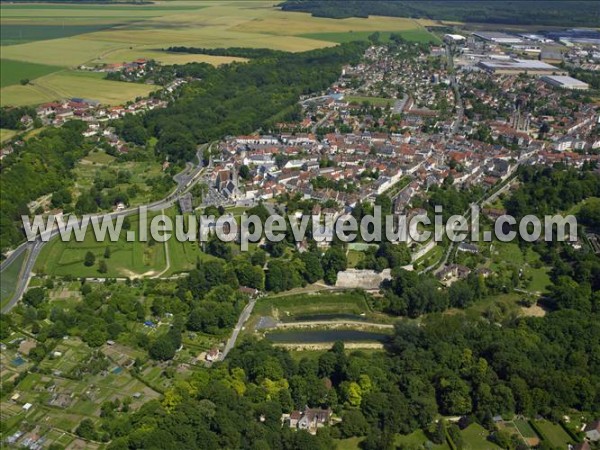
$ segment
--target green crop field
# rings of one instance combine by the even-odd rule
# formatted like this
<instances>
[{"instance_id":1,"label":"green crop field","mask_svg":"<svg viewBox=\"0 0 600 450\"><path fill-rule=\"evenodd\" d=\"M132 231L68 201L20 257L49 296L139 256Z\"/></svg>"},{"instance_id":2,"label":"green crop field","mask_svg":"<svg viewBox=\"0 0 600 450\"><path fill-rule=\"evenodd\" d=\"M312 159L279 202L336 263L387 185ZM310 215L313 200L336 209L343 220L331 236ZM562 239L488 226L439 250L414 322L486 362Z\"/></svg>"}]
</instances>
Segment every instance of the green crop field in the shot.
<instances>
[{"instance_id":1,"label":"green crop field","mask_svg":"<svg viewBox=\"0 0 600 450\"><path fill-rule=\"evenodd\" d=\"M40 25L32 24L5 24L0 28L2 45L14 45L29 42L69 37L110 28L117 24L109 23L92 23L85 25L72 25L44 24Z\"/></svg>"},{"instance_id":2,"label":"green crop field","mask_svg":"<svg viewBox=\"0 0 600 450\"><path fill-rule=\"evenodd\" d=\"M2 87L19 84L23 79L34 80L42 76L50 74L62 69L60 67L35 63L2 59L0 62L0 87Z\"/></svg>"}]
</instances>

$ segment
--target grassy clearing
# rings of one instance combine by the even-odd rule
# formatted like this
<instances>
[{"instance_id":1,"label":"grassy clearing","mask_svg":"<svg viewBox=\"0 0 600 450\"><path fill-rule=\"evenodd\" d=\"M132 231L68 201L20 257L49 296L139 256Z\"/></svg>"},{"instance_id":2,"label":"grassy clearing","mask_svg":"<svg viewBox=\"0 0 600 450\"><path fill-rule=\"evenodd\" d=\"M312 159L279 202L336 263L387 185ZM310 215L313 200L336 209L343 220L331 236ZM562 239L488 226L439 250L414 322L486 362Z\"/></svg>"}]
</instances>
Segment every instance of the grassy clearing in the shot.
<instances>
[{"instance_id":1,"label":"grassy clearing","mask_svg":"<svg viewBox=\"0 0 600 450\"><path fill-rule=\"evenodd\" d=\"M350 103L356 103L361 104L365 102L371 105L379 107L385 107L388 105L393 106L396 100L394 99L378 97L349 96L344 99Z\"/></svg>"},{"instance_id":2,"label":"grassy clearing","mask_svg":"<svg viewBox=\"0 0 600 450\"><path fill-rule=\"evenodd\" d=\"M334 440L336 444L336 450L360 450L360 443L365 439L361 437L352 437L354 438L342 439L338 439ZM299 352L292 352L292 355L296 353L301 353Z\"/></svg>"},{"instance_id":3,"label":"grassy clearing","mask_svg":"<svg viewBox=\"0 0 600 450\"><path fill-rule=\"evenodd\" d=\"M360 251L353 250L349 250L347 254L348 263L348 267L353 268L354 268L361 262L365 259L365 255L364 252Z\"/></svg>"},{"instance_id":4,"label":"grassy clearing","mask_svg":"<svg viewBox=\"0 0 600 450\"><path fill-rule=\"evenodd\" d=\"M434 444L430 441L422 430L417 430L412 433L408 435L397 435L394 442L396 446L399 446L403 448L420 448L420 447L438 450L449 450L449 447L446 443L438 445ZM425 445L428 441L431 445Z\"/></svg>"},{"instance_id":5,"label":"grassy clearing","mask_svg":"<svg viewBox=\"0 0 600 450\"><path fill-rule=\"evenodd\" d=\"M515 266L522 271L522 278L523 280L521 288L534 292L545 292L547 288L551 283L549 275L550 268L541 264L540 255L530 248L522 251L518 244L513 242L509 243L493 242L490 268L495 271L501 271L509 268Z\"/></svg>"},{"instance_id":6,"label":"grassy clearing","mask_svg":"<svg viewBox=\"0 0 600 450\"><path fill-rule=\"evenodd\" d=\"M19 84L21 80L25 79L34 80L42 76L50 74L62 69L60 67L26 62L3 59L0 62L0 87L2 87Z\"/></svg>"},{"instance_id":7,"label":"grassy clearing","mask_svg":"<svg viewBox=\"0 0 600 450\"><path fill-rule=\"evenodd\" d=\"M464 442L464 450L489 450L500 449L500 447L488 440L489 434L487 430L478 424L475 423L460 431Z\"/></svg>"},{"instance_id":8,"label":"grassy clearing","mask_svg":"<svg viewBox=\"0 0 600 450\"><path fill-rule=\"evenodd\" d=\"M1 272L0 277L0 296L1 306L4 307L5 303L11 299L14 293L20 273L28 251L26 250L19 255L12 263Z\"/></svg>"},{"instance_id":9,"label":"grassy clearing","mask_svg":"<svg viewBox=\"0 0 600 450\"><path fill-rule=\"evenodd\" d=\"M572 440L570 437L559 424L554 424L550 422L546 421L536 421L535 423L539 428L545 439L547 439L554 448L567 448L568 444L572 442Z\"/></svg>"}]
</instances>

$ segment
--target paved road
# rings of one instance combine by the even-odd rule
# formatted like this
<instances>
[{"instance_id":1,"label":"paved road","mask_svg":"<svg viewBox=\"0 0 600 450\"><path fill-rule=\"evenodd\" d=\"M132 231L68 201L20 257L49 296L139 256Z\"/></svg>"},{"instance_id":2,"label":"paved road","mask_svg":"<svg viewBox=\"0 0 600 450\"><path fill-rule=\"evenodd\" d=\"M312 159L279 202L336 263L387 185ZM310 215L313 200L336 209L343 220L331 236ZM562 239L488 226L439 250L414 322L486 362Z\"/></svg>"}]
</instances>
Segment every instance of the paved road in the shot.
<instances>
[{"instance_id":1,"label":"paved road","mask_svg":"<svg viewBox=\"0 0 600 450\"><path fill-rule=\"evenodd\" d=\"M17 304L26 290L29 283L35 262L45 244L59 235L59 230L55 228L51 231L46 233L44 237L48 236L48 240L44 241L39 237L33 242L28 241L22 244L14 250L12 254L0 265L0 271L4 271L24 251L29 250L25 264L20 276L13 296L7 304L2 308L1 313L6 314ZM182 173L177 174L174 179L177 183L177 187L165 198L155 202L145 205L149 211L161 211L169 208L177 202L180 195L192 188L199 179L203 170L201 157L196 165L188 164ZM103 214L91 215L89 221L98 221L133 215L139 213L139 206L132 208ZM207 143L199 148L198 153L200 156ZM69 231L74 226L66 226L64 230Z\"/></svg>"},{"instance_id":2,"label":"paved road","mask_svg":"<svg viewBox=\"0 0 600 450\"><path fill-rule=\"evenodd\" d=\"M459 87L454 68L453 57L451 49L448 44L446 46L446 52L448 63L448 71L450 75L451 85L454 91L455 97L456 117L453 126L452 133L455 134L458 132L459 128L462 123L464 115L464 107L462 99L460 93Z\"/></svg>"},{"instance_id":3,"label":"paved road","mask_svg":"<svg viewBox=\"0 0 600 450\"><path fill-rule=\"evenodd\" d=\"M403 98L401 99L396 100L393 107L393 113L396 114L401 114L403 110L408 99L408 95L404 94Z\"/></svg>"},{"instance_id":4,"label":"paved road","mask_svg":"<svg viewBox=\"0 0 600 450\"><path fill-rule=\"evenodd\" d=\"M223 361L231 350L235 345L237 339L246 322L250 316L256 303L256 299L251 299L248 303L243 310L233 331L231 336L227 342L225 347L223 351L219 356L218 361Z\"/></svg>"}]
</instances>

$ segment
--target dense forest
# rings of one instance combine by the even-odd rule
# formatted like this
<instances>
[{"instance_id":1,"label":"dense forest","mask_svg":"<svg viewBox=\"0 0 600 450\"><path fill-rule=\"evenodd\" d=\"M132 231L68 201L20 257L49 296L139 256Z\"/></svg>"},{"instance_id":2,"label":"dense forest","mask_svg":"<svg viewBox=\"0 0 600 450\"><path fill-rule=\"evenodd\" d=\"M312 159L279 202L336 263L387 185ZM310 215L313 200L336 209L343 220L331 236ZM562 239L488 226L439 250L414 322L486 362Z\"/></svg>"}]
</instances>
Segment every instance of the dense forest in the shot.
<instances>
[{"instance_id":1,"label":"dense forest","mask_svg":"<svg viewBox=\"0 0 600 450\"><path fill-rule=\"evenodd\" d=\"M261 128L268 128L276 122L299 118L299 107L297 103L299 96L325 90L339 75L343 64L357 62L363 53L365 44L352 43L330 48L300 53L278 53L268 52L268 56L240 64L235 63L210 70L203 67L200 82L187 87L180 98L167 108L150 112L144 119L149 134L158 138L156 150L176 161L192 159L199 143L219 139L226 135L247 134Z\"/></svg>"},{"instance_id":2,"label":"dense forest","mask_svg":"<svg viewBox=\"0 0 600 450\"><path fill-rule=\"evenodd\" d=\"M64 191L72 181L71 171L78 160L84 156L89 150L84 143L82 132L86 129L87 125L80 121L70 121L60 128L52 128L44 131L36 138L26 141L2 161L2 169L0 177L0 248L4 250L13 246L23 240L24 236L21 225L21 216L30 214L27 204L43 195Z\"/></svg>"},{"instance_id":3,"label":"dense forest","mask_svg":"<svg viewBox=\"0 0 600 450\"><path fill-rule=\"evenodd\" d=\"M495 0L480 1L476 0L439 0L435 1L395 0L372 0L368 1L348 0L287 0L281 6L283 10L310 12L313 16L337 18L358 17L367 17L371 15L437 19L442 20L470 22L527 25L550 25L563 27L586 26L597 26L600 19L600 11L596 1L588 0L543 0L539 1L521 0L510 2Z\"/></svg>"}]
</instances>

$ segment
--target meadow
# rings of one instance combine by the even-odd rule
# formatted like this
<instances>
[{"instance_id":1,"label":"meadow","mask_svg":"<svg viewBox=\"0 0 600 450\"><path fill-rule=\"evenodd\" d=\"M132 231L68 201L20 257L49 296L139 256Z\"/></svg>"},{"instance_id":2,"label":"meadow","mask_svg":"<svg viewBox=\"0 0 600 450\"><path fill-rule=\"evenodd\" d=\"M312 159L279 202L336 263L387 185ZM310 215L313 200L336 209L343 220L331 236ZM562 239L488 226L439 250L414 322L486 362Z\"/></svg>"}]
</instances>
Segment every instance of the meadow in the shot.
<instances>
[{"instance_id":1,"label":"meadow","mask_svg":"<svg viewBox=\"0 0 600 450\"><path fill-rule=\"evenodd\" d=\"M500 447L488 440L489 432L479 424L473 423L460 432L464 442L463 448L466 450L491 450L500 449Z\"/></svg>"},{"instance_id":2,"label":"meadow","mask_svg":"<svg viewBox=\"0 0 600 450\"><path fill-rule=\"evenodd\" d=\"M14 130L4 129L0 129L0 142L4 142L9 140L17 134L18 133Z\"/></svg>"},{"instance_id":3,"label":"meadow","mask_svg":"<svg viewBox=\"0 0 600 450\"><path fill-rule=\"evenodd\" d=\"M261 47L297 52L330 46L353 39L365 39L375 31L379 31L384 41L392 33L399 33L407 39L416 41L437 40L435 36L427 31L420 22L412 19L383 17L336 19L316 18L304 13L283 12L273 6L273 2L259 0L254 2L174 1L168 4L136 5L117 5L2 4L0 8L2 31L2 58L12 61L42 65L43 69L9 66L8 84L2 84L2 105L35 104L68 96L91 98L107 103L117 103L132 99L148 89L143 86L122 86L92 77L76 77L72 71L60 72L60 68L71 69L79 66L128 61L140 58L155 59L166 64L181 64L194 61L199 61L217 65L230 62L235 59L199 55L171 54L163 50L171 46L208 47ZM13 84L23 78L36 79L33 86L19 86Z\"/></svg>"}]
</instances>

